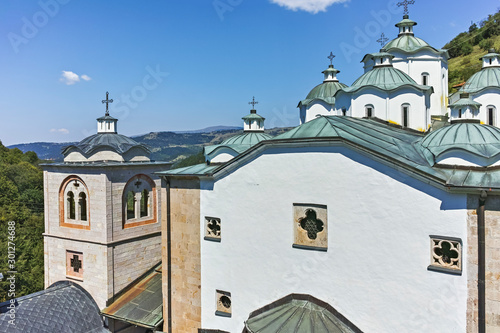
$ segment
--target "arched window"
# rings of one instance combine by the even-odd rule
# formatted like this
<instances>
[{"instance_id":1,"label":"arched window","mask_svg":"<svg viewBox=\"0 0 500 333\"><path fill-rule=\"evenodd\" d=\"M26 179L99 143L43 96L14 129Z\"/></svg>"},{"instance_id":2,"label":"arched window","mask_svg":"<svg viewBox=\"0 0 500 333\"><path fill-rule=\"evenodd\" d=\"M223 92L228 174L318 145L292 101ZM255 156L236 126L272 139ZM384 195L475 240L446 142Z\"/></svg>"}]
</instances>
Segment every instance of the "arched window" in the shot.
<instances>
[{"instance_id":1,"label":"arched window","mask_svg":"<svg viewBox=\"0 0 500 333\"><path fill-rule=\"evenodd\" d=\"M135 193L132 191L128 191L126 197L126 207L127 219L134 219L136 218L135 213L135 202L136 204Z\"/></svg>"},{"instance_id":2,"label":"arched window","mask_svg":"<svg viewBox=\"0 0 500 333\"><path fill-rule=\"evenodd\" d=\"M79 197L79 212L80 220L85 221L87 221L87 198L85 193L84 192L80 192Z\"/></svg>"},{"instance_id":3,"label":"arched window","mask_svg":"<svg viewBox=\"0 0 500 333\"><path fill-rule=\"evenodd\" d=\"M422 85L426 85L425 86L429 85L429 74L425 72L421 74L422 80Z\"/></svg>"},{"instance_id":4,"label":"arched window","mask_svg":"<svg viewBox=\"0 0 500 333\"><path fill-rule=\"evenodd\" d=\"M156 187L154 181L146 175L141 174L133 177L129 180L125 186L123 194L123 227L126 228L138 226L157 222L156 199Z\"/></svg>"},{"instance_id":5,"label":"arched window","mask_svg":"<svg viewBox=\"0 0 500 333\"><path fill-rule=\"evenodd\" d=\"M365 117L369 118L374 117L374 109L373 105L369 104L371 105L366 105L365 108Z\"/></svg>"},{"instance_id":6,"label":"arched window","mask_svg":"<svg viewBox=\"0 0 500 333\"><path fill-rule=\"evenodd\" d=\"M403 104L402 107L402 126L405 127L409 127L409 121L410 105L408 104Z\"/></svg>"},{"instance_id":7,"label":"arched window","mask_svg":"<svg viewBox=\"0 0 500 333\"><path fill-rule=\"evenodd\" d=\"M67 194L67 218L70 219L74 220L75 218L75 204L74 195L72 191L69 191Z\"/></svg>"},{"instance_id":8,"label":"arched window","mask_svg":"<svg viewBox=\"0 0 500 333\"><path fill-rule=\"evenodd\" d=\"M347 111L345 107L343 108L342 109L342 115L345 116L346 116Z\"/></svg>"},{"instance_id":9,"label":"arched window","mask_svg":"<svg viewBox=\"0 0 500 333\"><path fill-rule=\"evenodd\" d=\"M89 201L88 190L84 182L77 176L69 176L62 183L59 191L60 203L59 212L60 226L88 230L90 229L89 216Z\"/></svg>"},{"instance_id":10,"label":"arched window","mask_svg":"<svg viewBox=\"0 0 500 333\"><path fill-rule=\"evenodd\" d=\"M149 209L149 191L146 189L145 189L141 192L141 196L140 207L141 205L140 214L140 218L145 217L149 215L148 213Z\"/></svg>"},{"instance_id":11,"label":"arched window","mask_svg":"<svg viewBox=\"0 0 500 333\"><path fill-rule=\"evenodd\" d=\"M459 109L458 112L458 118L462 118L462 109Z\"/></svg>"},{"instance_id":12,"label":"arched window","mask_svg":"<svg viewBox=\"0 0 500 333\"><path fill-rule=\"evenodd\" d=\"M486 107L487 111L487 124L490 125L494 126L496 122L496 107L492 105L489 105Z\"/></svg>"}]
</instances>

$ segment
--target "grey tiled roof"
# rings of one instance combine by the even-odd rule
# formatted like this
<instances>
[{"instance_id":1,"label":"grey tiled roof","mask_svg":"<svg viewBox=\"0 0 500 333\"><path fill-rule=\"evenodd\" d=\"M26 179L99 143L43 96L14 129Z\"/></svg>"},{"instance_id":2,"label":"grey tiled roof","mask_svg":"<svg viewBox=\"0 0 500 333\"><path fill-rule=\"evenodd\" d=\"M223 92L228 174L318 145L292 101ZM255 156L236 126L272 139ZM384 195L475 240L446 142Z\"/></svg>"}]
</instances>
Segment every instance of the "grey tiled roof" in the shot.
<instances>
[{"instance_id":1,"label":"grey tiled roof","mask_svg":"<svg viewBox=\"0 0 500 333\"><path fill-rule=\"evenodd\" d=\"M100 316L99 309L90 295L83 288L72 282L68 281L60 281L45 290L25 296L16 299L15 318L15 326L9 324L10 318L8 314L10 302L5 302L0 304L0 332L17 333L110 333L103 326L103 322Z\"/></svg>"}]
</instances>

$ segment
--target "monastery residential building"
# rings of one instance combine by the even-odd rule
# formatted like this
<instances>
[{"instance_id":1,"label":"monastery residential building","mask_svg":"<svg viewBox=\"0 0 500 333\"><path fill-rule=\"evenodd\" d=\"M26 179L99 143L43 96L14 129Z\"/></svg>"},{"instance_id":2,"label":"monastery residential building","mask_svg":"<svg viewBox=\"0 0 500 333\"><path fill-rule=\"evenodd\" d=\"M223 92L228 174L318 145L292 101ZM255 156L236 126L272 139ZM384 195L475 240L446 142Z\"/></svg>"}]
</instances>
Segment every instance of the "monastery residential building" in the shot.
<instances>
[{"instance_id":1,"label":"monastery residential building","mask_svg":"<svg viewBox=\"0 0 500 333\"><path fill-rule=\"evenodd\" d=\"M361 60L365 73L349 86L339 81L332 55L322 83L311 90L298 104L300 125L274 138L264 132L265 118L254 107L243 119L243 132L215 145L204 147L204 163L172 170L170 164L150 160L150 148L118 133L116 119L107 111L97 122L97 133L63 150L64 162L44 165L45 215L45 290L16 300L22 332L160 332L179 333L378 332L497 332L500 328L500 130L497 126L500 103L500 56L493 49L483 57L483 67L448 101L448 52L433 47L414 35L415 22L407 15L397 24L398 36ZM0 328L8 326L5 316L0 316ZM0 304L3 313L8 303Z\"/></svg>"}]
</instances>

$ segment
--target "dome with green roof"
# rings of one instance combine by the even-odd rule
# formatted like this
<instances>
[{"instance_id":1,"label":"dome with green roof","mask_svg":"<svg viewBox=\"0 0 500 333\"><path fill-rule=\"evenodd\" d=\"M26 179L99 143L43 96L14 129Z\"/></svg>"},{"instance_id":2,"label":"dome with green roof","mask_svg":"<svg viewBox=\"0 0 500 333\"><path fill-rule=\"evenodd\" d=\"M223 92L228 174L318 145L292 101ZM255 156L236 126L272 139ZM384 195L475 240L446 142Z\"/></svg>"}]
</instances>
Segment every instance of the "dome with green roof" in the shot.
<instances>
[{"instance_id":1,"label":"dome with green roof","mask_svg":"<svg viewBox=\"0 0 500 333\"><path fill-rule=\"evenodd\" d=\"M462 87L460 90L461 92L476 93L481 91L485 89L493 87L500 88L500 67L488 67L484 68L470 77Z\"/></svg>"},{"instance_id":2,"label":"dome with green roof","mask_svg":"<svg viewBox=\"0 0 500 333\"><path fill-rule=\"evenodd\" d=\"M431 46L426 42L419 38L414 36L413 30L413 26L418 24L414 21L410 20L408 15L404 15L403 19L395 25L400 31L397 38L394 39L387 43L383 48L386 52L397 51L401 51L407 53L414 53L422 49L427 49L440 54L445 53L447 57L447 50L437 49Z\"/></svg>"},{"instance_id":3,"label":"dome with green roof","mask_svg":"<svg viewBox=\"0 0 500 333\"><path fill-rule=\"evenodd\" d=\"M431 165L435 163L437 159L450 152L463 152L471 154L476 157L487 159L492 159L500 155L500 128L488 125L483 125L478 122L464 121L443 127L430 133L416 143L421 149L424 156ZM463 158L459 154L458 158Z\"/></svg>"},{"instance_id":4,"label":"dome with green roof","mask_svg":"<svg viewBox=\"0 0 500 333\"><path fill-rule=\"evenodd\" d=\"M426 91L434 89L429 86L423 86L418 84L407 74L402 71L391 66L383 66L379 67L375 67L358 78L350 87L339 90L348 93L356 92L363 88L371 87L385 91L392 91L407 86L412 87L421 91Z\"/></svg>"},{"instance_id":5,"label":"dome with green roof","mask_svg":"<svg viewBox=\"0 0 500 333\"><path fill-rule=\"evenodd\" d=\"M316 100L323 101L328 104L333 105L335 104L335 100L334 96L337 91L343 88L347 87L347 85L340 83L336 77L336 74L340 72L340 71L334 68L331 64L329 68L322 72L324 74L325 78L323 82L312 89L308 94L306 98L299 103L298 107L306 106Z\"/></svg>"}]
</instances>

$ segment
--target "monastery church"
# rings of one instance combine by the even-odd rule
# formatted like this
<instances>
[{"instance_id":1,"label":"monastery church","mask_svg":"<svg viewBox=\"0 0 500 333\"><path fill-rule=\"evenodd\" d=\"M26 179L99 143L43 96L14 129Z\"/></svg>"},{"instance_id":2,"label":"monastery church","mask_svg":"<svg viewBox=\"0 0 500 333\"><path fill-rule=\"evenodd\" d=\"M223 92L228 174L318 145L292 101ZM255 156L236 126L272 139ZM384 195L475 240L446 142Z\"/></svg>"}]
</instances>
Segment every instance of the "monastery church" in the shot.
<instances>
[{"instance_id":1,"label":"monastery church","mask_svg":"<svg viewBox=\"0 0 500 333\"><path fill-rule=\"evenodd\" d=\"M350 86L343 83L340 71L334 67L332 54L322 82L312 89L298 104L300 125L274 138L264 132L265 119L257 112L254 99L251 110L243 119L243 132L215 145L204 147L205 163L171 170L171 163L150 160L151 149L121 134L107 107L112 102L106 94L106 115L97 119L97 133L63 150L64 162L44 165L45 221L44 246L45 290L17 299L17 327L9 327L6 316L0 315L0 330L7 332L160 332L181 333L228 332L232 333L331 332L500 332L500 127L500 55L493 50L483 56L483 68L452 95L448 96L448 52L431 46L418 37L417 23L409 18L407 7L403 19L397 23L397 37L391 41L382 38L383 48L360 59L365 72ZM5 313L9 303L2 303L0 313Z\"/></svg>"}]
</instances>

